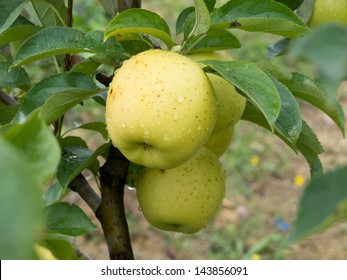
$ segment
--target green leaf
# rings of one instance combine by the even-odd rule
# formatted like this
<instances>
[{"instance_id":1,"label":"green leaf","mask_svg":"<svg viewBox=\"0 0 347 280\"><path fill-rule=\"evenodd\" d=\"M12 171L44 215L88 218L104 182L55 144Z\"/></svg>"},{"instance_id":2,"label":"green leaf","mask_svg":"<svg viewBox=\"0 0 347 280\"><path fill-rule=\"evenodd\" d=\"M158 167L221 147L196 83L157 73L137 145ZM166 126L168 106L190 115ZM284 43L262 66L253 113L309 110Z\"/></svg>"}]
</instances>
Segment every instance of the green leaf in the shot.
<instances>
[{"instance_id":1,"label":"green leaf","mask_svg":"<svg viewBox=\"0 0 347 280\"><path fill-rule=\"evenodd\" d=\"M30 164L24 154L2 136L0 136L0 172L1 176L0 193L0 212L2 213L0 217L0 227L2 231L0 241L0 259L20 260L27 259L31 259L33 255L32 246L36 238L43 219L41 205L41 196L39 190L41 186L36 177L38 174L34 173L33 170L29 168Z\"/></svg>"},{"instance_id":2,"label":"green leaf","mask_svg":"<svg viewBox=\"0 0 347 280\"><path fill-rule=\"evenodd\" d=\"M104 9L106 13L112 17L114 17L115 16L117 11L118 11L118 4L117 0L98 0L100 4L101 4Z\"/></svg>"},{"instance_id":3,"label":"green leaf","mask_svg":"<svg viewBox=\"0 0 347 280\"><path fill-rule=\"evenodd\" d=\"M287 240L286 244L291 244L323 230L337 222L347 218L347 190L346 186L347 178L347 166L343 166L324 175L312 179L312 180L306 187L300 202L299 210L296 218L294 231Z\"/></svg>"},{"instance_id":4,"label":"green leaf","mask_svg":"<svg viewBox=\"0 0 347 280\"><path fill-rule=\"evenodd\" d=\"M72 236L77 236L85 234L89 232L97 230L97 228L90 220L84 212L76 205L71 205L67 203L62 202L48 206L45 209L47 213L47 222L46 226L50 231L67 235Z\"/></svg>"},{"instance_id":5,"label":"green leaf","mask_svg":"<svg viewBox=\"0 0 347 280\"><path fill-rule=\"evenodd\" d=\"M25 154L30 164L31 169L39 180L39 183L43 185L50 179L51 179L56 172L60 158L60 149L56 139L44 122L39 114L33 114L25 123L14 125L5 132L5 137L15 146Z\"/></svg>"},{"instance_id":6,"label":"green leaf","mask_svg":"<svg viewBox=\"0 0 347 280\"><path fill-rule=\"evenodd\" d=\"M184 25L189 15L193 14L195 10L195 8L193 7L188 7L184 9L179 15L176 22L176 36L184 31Z\"/></svg>"},{"instance_id":7,"label":"green leaf","mask_svg":"<svg viewBox=\"0 0 347 280\"><path fill-rule=\"evenodd\" d=\"M84 33L78 30L67 27L57 26L43 29L26 40L21 46L18 51L14 62L13 67L19 66L36 60L61 54L74 53L93 53L106 55L120 61L126 57L122 54L123 49L119 43L116 40L112 39L102 43L102 32L97 31L93 32Z\"/></svg>"},{"instance_id":8,"label":"green leaf","mask_svg":"<svg viewBox=\"0 0 347 280\"><path fill-rule=\"evenodd\" d=\"M71 90L80 90L84 92L89 91L96 91L98 88L94 82L88 77L82 74L78 73L70 72L58 74L49 77L42 80L33 87L25 96L20 106L19 111L14 120L15 122L19 122L23 119L33 111L44 104L50 97L57 93L61 92L65 92Z\"/></svg>"},{"instance_id":9,"label":"green leaf","mask_svg":"<svg viewBox=\"0 0 347 280\"><path fill-rule=\"evenodd\" d=\"M47 206L57 202L62 198L65 193L64 190L59 183L60 182L55 182L55 183L51 185L43 196L44 205Z\"/></svg>"},{"instance_id":10,"label":"green leaf","mask_svg":"<svg viewBox=\"0 0 347 280\"><path fill-rule=\"evenodd\" d=\"M206 60L201 62L218 72L219 74L236 87L241 90L264 115L271 128L273 128L281 109L281 104L280 95L275 85L265 72L263 72L255 63L240 61L222 61Z\"/></svg>"},{"instance_id":11,"label":"green leaf","mask_svg":"<svg viewBox=\"0 0 347 280\"><path fill-rule=\"evenodd\" d=\"M286 50L291 40L287 38L282 38L284 39L281 39L275 43L267 47L267 56L270 58L283 54Z\"/></svg>"},{"instance_id":12,"label":"green leaf","mask_svg":"<svg viewBox=\"0 0 347 280\"><path fill-rule=\"evenodd\" d=\"M281 4L271 0L265 0L261 1L255 0L234 0L228 2L216 10L212 14L212 28L224 29L231 28L239 28L248 31L255 31L271 33L291 38L296 37L307 31L307 27L294 13L291 9Z\"/></svg>"},{"instance_id":13,"label":"green leaf","mask_svg":"<svg viewBox=\"0 0 347 280\"><path fill-rule=\"evenodd\" d=\"M0 125L4 125L10 123L14 116L17 112L18 108L18 106L16 106L6 105L1 102L0 103Z\"/></svg>"},{"instance_id":14,"label":"green leaf","mask_svg":"<svg viewBox=\"0 0 347 280\"><path fill-rule=\"evenodd\" d=\"M191 50L199 41L209 31L211 24L211 19L210 12L206 6L204 0L194 0L195 5L194 9L195 13L186 14L186 17L182 23L182 27L184 35L184 41L181 48L180 53L185 54L189 53Z\"/></svg>"},{"instance_id":15,"label":"green leaf","mask_svg":"<svg viewBox=\"0 0 347 280\"><path fill-rule=\"evenodd\" d=\"M96 69L102 64L96 61L94 56L93 56L86 59L85 59L81 62L73 65L71 71L81 73L87 76L89 76L95 73Z\"/></svg>"},{"instance_id":16,"label":"green leaf","mask_svg":"<svg viewBox=\"0 0 347 280\"><path fill-rule=\"evenodd\" d=\"M4 0L0 1L0 34L10 27L13 23L18 17L21 13L25 5L28 1L29 0Z\"/></svg>"},{"instance_id":17,"label":"green leaf","mask_svg":"<svg viewBox=\"0 0 347 280\"><path fill-rule=\"evenodd\" d=\"M304 0L302 4L296 11L296 15L305 23L307 23L311 17L312 15L313 10L315 3L316 0Z\"/></svg>"},{"instance_id":18,"label":"green leaf","mask_svg":"<svg viewBox=\"0 0 347 280\"><path fill-rule=\"evenodd\" d=\"M100 133L105 140L109 139L108 138L108 133L107 131L105 122L90 122L76 127L73 129L85 129L95 131Z\"/></svg>"},{"instance_id":19,"label":"green leaf","mask_svg":"<svg viewBox=\"0 0 347 280\"><path fill-rule=\"evenodd\" d=\"M47 124L50 124L57 120L73 107L78 104L82 101L93 96L102 91L102 89L87 90L85 89L70 88L70 89L60 91L49 97L42 106L41 113L43 117Z\"/></svg>"},{"instance_id":20,"label":"green leaf","mask_svg":"<svg viewBox=\"0 0 347 280\"><path fill-rule=\"evenodd\" d=\"M302 125L302 119L300 109L298 103L292 94L288 89L288 88L281 83L269 74L268 75L275 85L277 89L280 94L281 102L281 109L278 117L275 123L277 131L290 141L294 147L301 133Z\"/></svg>"},{"instance_id":21,"label":"green leaf","mask_svg":"<svg viewBox=\"0 0 347 280\"><path fill-rule=\"evenodd\" d=\"M303 0L275 0L278 2L283 4L287 6L293 10L295 10L300 7L300 5L305 1Z\"/></svg>"},{"instance_id":22,"label":"green leaf","mask_svg":"<svg viewBox=\"0 0 347 280\"><path fill-rule=\"evenodd\" d=\"M74 241L72 237L64 235L54 233L50 233L45 235L44 239L40 240L38 244L50 250L55 257L59 260L74 260L78 259L73 243Z\"/></svg>"},{"instance_id":23,"label":"green leaf","mask_svg":"<svg viewBox=\"0 0 347 280\"><path fill-rule=\"evenodd\" d=\"M279 80L284 83L295 96L306 101L315 106L327 114L336 124L340 129L343 135L344 135L345 120L343 108L334 96L327 94L325 90L316 83L307 77L301 74L294 73L290 80Z\"/></svg>"},{"instance_id":24,"label":"green leaf","mask_svg":"<svg viewBox=\"0 0 347 280\"><path fill-rule=\"evenodd\" d=\"M36 26L34 25L29 21L23 17L19 16L17 19L7 30L0 34L0 46L2 46L10 42L21 40L24 40L31 36L42 29L42 27Z\"/></svg>"},{"instance_id":25,"label":"green leaf","mask_svg":"<svg viewBox=\"0 0 347 280\"><path fill-rule=\"evenodd\" d=\"M43 27L55 26L57 23L54 11L51 9L51 5L48 1L40 0L31 0L29 5L26 10L35 23L37 25Z\"/></svg>"},{"instance_id":26,"label":"green leaf","mask_svg":"<svg viewBox=\"0 0 347 280\"><path fill-rule=\"evenodd\" d=\"M311 176L312 177L320 176L323 172L323 168L320 160L318 155L324 152L324 150L318 139L316 135L308 125L305 121L303 121L301 133L298 140L296 144L299 150L303 155L310 166Z\"/></svg>"},{"instance_id":27,"label":"green leaf","mask_svg":"<svg viewBox=\"0 0 347 280\"><path fill-rule=\"evenodd\" d=\"M25 70L23 68L19 67L10 71L9 70L11 63L9 62L0 62L0 88L20 88L26 90L28 90L31 86L31 82L29 77Z\"/></svg>"},{"instance_id":28,"label":"green leaf","mask_svg":"<svg viewBox=\"0 0 347 280\"><path fill-rule=\"evenodd\" d=\"M0 61L7 61L7 59L5 55L4 54L0 52Z\"/></svg>"},{"instance_id":29,"label":"green leaf","mask_svg":"<svg viewBox=\"0 0 347 280\"><path fill-rule=\"evenodd\" d=\"M138 40L134 40L122 41L121 43L126 52L133 56L141 52L154 48L153 42L151 42L148 38L142 37L144 39Z\"/></svg>"},{"instance_id":30,"label":"green leaf","mask_svg":"<svg viewBox=\"0 0 347 280\"><path fill-rule=\"evenodd\" d=\"M347 27L336 24L328 24L316 28L306 34L301 38L293 43L289 52L296 57L306 59L315 65L320 80L332 95L336 95L337 92L342 80L347 76Z\"/></svg>"},{"instance_id":31,"label":"green leaf","mask_svg":"<svg viewBox=\"0 0 347 280\"><path fill-rule=\"evenodd\" d=\"M80 173L85 169L89 167L96 161L98 156L105 152L108 148L110 144L106 143L99 147L93 152L86 148L78 146L67 146L63 147L63 153L61 161L58 169L57 178L62 187L65 189L72 180Z\"/></svg>"},{"instance_id":32,"label":"green leaf","mask_svg":"<svg viewBox=\"0 0 347 280\"><path fill-rule=\"evenodd\" d=\"M50 3L52 11L53 10L54 10L56 18L57 18L57 25L67 25L68 9L66 5L65 6L66 1L64 0L43 0L45 1L49 3Z\"/></svg>"},{"instance_id":33,"label":"green leaf","mask_svg":"<svg viewBox=\"0 0 347 280\"><path fill-rule=\"evenodd\" d=\"M127 176L126 180L126 184L131 187L134 188L136 188L136 179L137 179L139 174L145 167L141 165L131 162L129 164Z\"/></svg>"},{"instance_id":34,"label":"green leaf","mask_svg":"<svg viewBox=\"0 0 347 280\"><path fill-rule=\"evenodd\" d=\"M190 53L199 52L211 52L220 50L224 50L228 49L237 48L241 47L241 44L237 38L232 34L228 31L224 30L215 30L210 32L209 32L198 41L190 51Z\"/></svg>"},{"instance_id":35,"label":"green leaf","mask_svg":"<svg viewBox=\"0 0 347 280\"><path fill-rule=\"evenodd\" d=\"M281 139L291 148L295 151L300 151L305 158L310 168L312 176L316 176L323 173L322 166L319 159L318 155L322 153L323 149L316 136L310 128L305 121L303 121L301 131L298 139L295 144L287 138L280 130L276 125L275 122L274 133ZM255 106L248 102L245 109L242 119L252 122L270 131L272 131L262 113Z\"/></svg>"},{"instance_id":36,"label":"green leaf","mask_svg":"<svg viewBox=\"0 0 347 280\"><path fill-rule=\"evenodd\" d=\"M67 22L67 8L64 0L31 0L30 3L31 5L27 7L26 11L33 20L37 26L48 27L50 26L61 25L65 26Z\"/></svg>"},{"instance_id":37,"label":"green leaf","mask_svg":"<svg viewBox=\"0 0 347 280\"><path fill-rule=\"evenodd\" d=\"M203 0L194 0L195 6L195 23L190 35L189 36L204 34L210 29L211 24L211 20L210 13L205 4Z\"/></svg>"},{"instance_id":38,"label":"green leaf","mask_svg":"<svg viewBox=\"0 0 347 280\"><path fill-rule=\"evenodd\" d=\"M204 2L209 12L212 12L215 6L216 2L216 0L204 0Z\"/></svg>"},{"instance_id":39,"label":"green leaf","mask_svg":"<svg viewBox=\"0 0 347 280\"><path fill-rule=\"evenodd\" d=\"M183 27L183 32L184 38L183 43L186 42L190 43L188 44L191 45L198 38L202 36L192 36L192 38L189 38L190 33L191 35L195 24L195 12L193 13L189 14L184 22ZM193 10L195 11L195 9Z\"/></svg>"},{"instance_id":40,"label":"green leaf","mask_svg":"<svg viewBox=\"0 0 347 280\"><path fill-rule=\"evenodd\" d=\"M88 147L88 146L84 140L80 137L76 136L67 136L65 137L58 137L58 141L59 141L61 147L70 146L79 146L87 149Z\"/></svg>"},{"instance_id":41,"label":"green leaf","mask_svg":"<svg viewBox=\"0 0 347 280\"><path fill-rule=\"evenodd\" d=\"M128 36L134 33L144 33L152 36L162 40L167 46L169 50L174 44L170 34L170 30L165 20L155 13L144 9L132 8L134 9L129 9L122 12L112 19L110 23L107 25L105 33L105 39L112 37L116 37L119 41L127 40Z\"/></svg>"},{"instance_id":42,"label":"green leaf","mask_svg":"<svg viewBox=\"0 0 347 280\"><path fill-rule=\"evenodd\" d=\"M279 67L271 63L262 63L261 68L265 70L278 79L282 83L292 92L294 96L303 100L311 104L319 109L328 115L336 124L340 129L344 136L345 119L343 109L337 100L335 96L328 94L324 88L316 82L304 75L299 73L292 73L282 67Z\"/></svg>"}]
</instances>

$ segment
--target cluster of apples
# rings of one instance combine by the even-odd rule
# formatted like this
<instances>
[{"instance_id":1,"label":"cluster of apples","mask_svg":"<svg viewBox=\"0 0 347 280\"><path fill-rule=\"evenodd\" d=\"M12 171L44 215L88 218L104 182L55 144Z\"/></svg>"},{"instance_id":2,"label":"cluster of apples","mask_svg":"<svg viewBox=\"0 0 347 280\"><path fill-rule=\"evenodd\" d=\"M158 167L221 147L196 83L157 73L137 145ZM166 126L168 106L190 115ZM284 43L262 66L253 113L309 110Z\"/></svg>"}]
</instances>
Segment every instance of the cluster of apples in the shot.
<instances>
[{"instance_id":1,"label":"cluster of apples","mask_svg":"<svg viewBox=\"0 0 347 280\"><path fill-rule=\"evenodd\" d=\"M194 233L205 227L219 209L225 194L225 171L219 159L231 142L236 122L240 119L245 107L245 98L237 93L234 87L218 75L206 74L198 62L205 59L230 60L227 56L215 52L186 56L170 51L156 49L142 52L130 58L117 70L109 88L105 115L108 132L113 143L130 161L144 166L136 180L136 190L140 208L146 218L153 226L165 230L187 233Z\"/></svg>"}]
</instances>

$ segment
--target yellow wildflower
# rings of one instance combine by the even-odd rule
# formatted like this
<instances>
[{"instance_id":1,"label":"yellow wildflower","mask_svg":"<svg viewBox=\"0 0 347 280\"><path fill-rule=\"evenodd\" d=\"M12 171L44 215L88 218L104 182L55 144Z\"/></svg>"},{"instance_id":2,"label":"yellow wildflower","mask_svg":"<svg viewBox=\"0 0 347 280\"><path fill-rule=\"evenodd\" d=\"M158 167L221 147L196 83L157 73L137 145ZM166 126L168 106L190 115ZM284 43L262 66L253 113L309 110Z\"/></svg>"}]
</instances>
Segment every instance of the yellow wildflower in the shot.
<instances>
[{"instance_id":1,"label":"yellow wildflower","mask_svg":"<svg viewBox=\"0 0 347 280\"><path fill-rule=\"evenodd\" d=\"M253 261L254 260L261 260L261 255L257 254L258 253L253 253L251 257Z\"/></svg>"},{"instance_id":2,"label":"yellow wildflower","mask_svg":"<svg viewBox=\"0 0 347 280\"><path fill-rule=\"evenodd\" d=\"M305 178L303 176L299 175L297 175L296 177L295 175L294 181L295 185L299 187L303 186L305 182Z\"/></svg>"},{"instance_id":3,"label":"yellow wildflower","mask_svg":"<svg viewBox=\"0 0 347 280\"><path fill-rule=\"evenodd\" d=\"M252 157L250 161L253 166L257 166L259 164L260 160L260 158L256 155L252 156Z\"/></svg>"}]
</instances>

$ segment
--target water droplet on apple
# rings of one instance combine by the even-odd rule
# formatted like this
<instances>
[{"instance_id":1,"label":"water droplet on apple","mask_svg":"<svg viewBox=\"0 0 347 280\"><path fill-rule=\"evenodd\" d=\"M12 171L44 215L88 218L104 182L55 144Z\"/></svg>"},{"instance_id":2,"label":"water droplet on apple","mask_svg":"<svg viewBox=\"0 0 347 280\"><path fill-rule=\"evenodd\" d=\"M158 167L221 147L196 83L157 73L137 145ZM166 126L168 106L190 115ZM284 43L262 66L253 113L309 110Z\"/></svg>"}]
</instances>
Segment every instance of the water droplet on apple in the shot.
<instances>
[{"instance_id":1,"label":"water droplet on apple","mask_svg":"<svg viewBox=\"0 0 347 280\"><path fill-rule=\"evenodd\" d=\"M183 96L179 95L177 98L177 100L179 103L183 102Z\"/></svg>"},{"instance_id":2,"label":"water droplet on apple","mask_svg":"<svg viewBox=\"0 0 347 280\"><path fill-rule=\"evenodd\" d=\"M178 116L175 112L173 116L173 117L176 122L178 120Z\"/></svg>"},{"instance_id":3,"label":"water droplet on apple","mask_svg":"<svg viewBox=\"0 0 347 280\"><path fill-rule=\"evenodd\" d=\"M140 206L138 208L139 213L140 212L142 212L142 210Z\"/></svg>"}]
</instances>

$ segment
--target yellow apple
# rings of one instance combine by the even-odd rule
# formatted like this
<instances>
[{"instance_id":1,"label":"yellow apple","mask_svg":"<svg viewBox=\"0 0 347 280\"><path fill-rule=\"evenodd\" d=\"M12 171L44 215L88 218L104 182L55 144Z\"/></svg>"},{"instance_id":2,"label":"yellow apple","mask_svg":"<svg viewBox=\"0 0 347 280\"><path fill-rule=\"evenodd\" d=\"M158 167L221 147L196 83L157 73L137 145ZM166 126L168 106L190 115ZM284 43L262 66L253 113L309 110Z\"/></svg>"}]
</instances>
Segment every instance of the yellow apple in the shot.
<instances>
[{"instance_id":1,"label":"yellow apple","mask_svg":"<svg viewBox=\"0 0 347 280\"><path fill-rule=\"evenodd\" d=\"M49 249L43 246L38 244L34 244L34 248L35 252L36 253L39 260L57 260L57 259Z\"/></svg>"},{"instance_id":2,"label":"yellow apple","mask_svg":"<svg viewBox=\"0 0 347 280\"><path fill-rule=\"evenodd\" d=\"M146 168L141 171L136 181L136 188L137 196L140 208L147 220L154 226L160 229L185 233L193 233L197 232L207 225L217 212L221 204L225 194L225 171L217 156L207 148L202 147L196 155L179 167L167 170Z\"/></svg>"},{"instance_id":3,"label":"yellow apple","mask_svg":"<svg viewBox=\"0 0 347 280\"><path fill-rule=\"evenodd\" d=\"M313 10L311 18L307 24L310 28L324 23L334 22L343 24L347 26L347 0L316 0Z\"/></svg>"},{"instance_id":4,"label":"yellow apple","mask_svg":"<svg viewBox=\"0 0 347 280\"><path fill-rule=\"evenodd\" d=\"M173 52L155 49L143 52L136 55L127 60L116 72L113 80L109 87L105 115L108 132L113 144L131 161L147 167L164 169L177 167L193 156L204 144L212 132L216 121L217 113L216 97L210 81L199 65L185 56Z\"/></svg>"},{"instance_id":5,"label":"yellow apple","mask_svg":"<svg viewBox=\"0 0 347 280\"><path fill-rule=\"evenodd\" d=\"M219 157L221 157L225 152L228 148L233 138L234 132L234 126L233 126L221 132L216 134L212 134L207 141L204 146L211 150L213 152Z\"/></svg>"},{"instance_id":6,"label":"yellow apple","mask_svg":"<svg viewBox=\"0 0 347 280\"><path fill-rule=\"evenodd\" d=\"M217 120L212 134L218 134L223 131L235 125L240 119L244 111L246 103L246 98L241 95L236 91L235 87L223 78L215 74L207 73L215 91L217 99ZM224 52L211 52L207 53L203 53L191 54L188 57L197 62L204 60L213 60L228 61L233 60Z\"/></svg>"}]
</instances>

